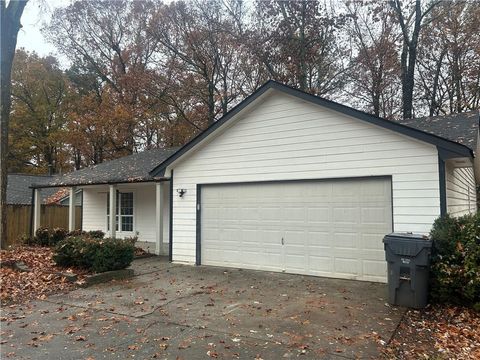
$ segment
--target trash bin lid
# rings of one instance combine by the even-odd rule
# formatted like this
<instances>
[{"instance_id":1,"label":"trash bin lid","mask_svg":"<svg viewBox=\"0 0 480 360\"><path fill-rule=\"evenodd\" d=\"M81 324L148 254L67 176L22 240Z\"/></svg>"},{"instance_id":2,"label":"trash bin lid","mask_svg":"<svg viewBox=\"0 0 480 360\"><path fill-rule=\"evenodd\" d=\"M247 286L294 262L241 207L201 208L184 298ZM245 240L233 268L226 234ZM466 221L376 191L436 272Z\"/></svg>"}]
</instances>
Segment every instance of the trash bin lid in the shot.
<instances>
[{"instance_id":1,"label":"trash bin lid","mask_svg":"<svg viewBox=\"0 0 480 360\"><path fill-rule=\"evenodd\" d=\"M430 240L430 237L426 235L418 233L408 232L395 232L385 235L384 239L388 239L395 238L412 240L420 240L424 241L426 240Z\"/></svg>"},{"instance_id":2,"label":"trash bin lid","mask_svg":"<svg viewBox=\"0 0 480 360\"><path fill-rule=\"evenodd\" d=\"M417 256L423 249L432 247L432 240L427 236L421 234L405 233L392 233L385 236L383 240L384 244L389 247L391 251L397 255L410 256Z\"/></svg>"}]
</instances>

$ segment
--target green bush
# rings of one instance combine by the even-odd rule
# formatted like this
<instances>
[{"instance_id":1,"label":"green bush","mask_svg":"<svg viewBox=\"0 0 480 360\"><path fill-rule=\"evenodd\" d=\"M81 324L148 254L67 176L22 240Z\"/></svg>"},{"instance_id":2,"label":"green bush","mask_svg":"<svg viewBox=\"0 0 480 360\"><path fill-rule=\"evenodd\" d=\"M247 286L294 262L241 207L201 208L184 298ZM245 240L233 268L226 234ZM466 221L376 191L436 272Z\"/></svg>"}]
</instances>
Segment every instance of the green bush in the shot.
<instances>
[{"instance_id":1,"label":"green bush","mask_svg":"<svg viewBox=\"0 0 480 360\"><path fill-rule=\"evenodd\" d=\"M437 219L434 224L430 235L434 241L434 247L432 255L431 276L431 297L433 301L480 307L480 213L469 215L458 218L447 216Z\"/></svg>"},{"instance_id":2,"label":"green bush","mask_svg":"<svg viewBox=\"0 0 480 360\"><path fill-rule=\"evenodd\" d=\"M36 230L34 240L33 238L33 243L42 246L54 246L60 241L66 238L68 233L64 228L58 228L50 229L46 227L41 227Z\"/></svg>"},{"instance_id":3,"label":"green bush","mask_svg":"<svg viewBox=\"0 0 480 360\"><path fill-rule=\"evenodd\" d=\"M56 246L54 252L53 259L57 265L66 267L72 266L85 267L81 263L86 260L81 258L86 246L86 239L79 237L75 237L71 236L59 242Z\"/></svg>"},{"instance_id":4,"label":"green bush","mask_svg":"<svg viewBox=\"0 0 480 360\"><path fill-rule=\"evenodd\" d=\"M73 230L69 232L67 236L74 236L74 237L78 236L82 236L87 234L87 232L83 230L77 229L75 230Z\"/></svg>"},{"instance_id":5,"label":"green bush","mask_svg":"<svg viewBox=\"0 0 480 360\"><path fill-rule=\"evenodd\" d=\"M124 240L111 238L103 239L95 239L87 235L70 237L58 243L55 249L53 259L59 266L72 266L84 268L97 272L102 272L126 268L132 262L134 255L134 243L130 240Z\"/></svg>"},{"instance_id":6,"label":"green bush","mask_svg":"<svg viewBox=\"0 0 480 360\"><path fill-rule=\"evenodd\" d=\"M62 228L54 228L54 229L50 231L50 234L49 245L55 245L60 241L64 240L67 237L68 231Z\"/></svg>"},{"instance_id":7,"label":"green bush","mask_svg":"<svg viewBox=\"0 0 480 360\"><path fill-rule=\"evenodd\" d=\"M92 270L96 272L103 272L113 270L125 269L132 261L134 257L134 246L132 242L128 240L121 240L112 238L109 238L98 241L95 253L93 257Z\"/></svg>"},{"instance_id":8,"label":"green bush","mask_svg":"<svg viewBox=\"0 0 480 360\"><path fill-rule=\"evenodd\" d=\"M34 243L39 245L42 246L48 246L50 241L50 232L48 228L46 227L41 227L36 230L34 239Z\"/></svg>"},{"instance_id":9,"label":"green bush","mask_svg":"<svg viewBox=\"0 0 480 360\"><path fill-rule=\"evenodd\" d=\"M91 238L98 239L103 239L105 235L105 233L103 231L99 230L92 230L87 233Z\"/></svg>"}]
</instances>

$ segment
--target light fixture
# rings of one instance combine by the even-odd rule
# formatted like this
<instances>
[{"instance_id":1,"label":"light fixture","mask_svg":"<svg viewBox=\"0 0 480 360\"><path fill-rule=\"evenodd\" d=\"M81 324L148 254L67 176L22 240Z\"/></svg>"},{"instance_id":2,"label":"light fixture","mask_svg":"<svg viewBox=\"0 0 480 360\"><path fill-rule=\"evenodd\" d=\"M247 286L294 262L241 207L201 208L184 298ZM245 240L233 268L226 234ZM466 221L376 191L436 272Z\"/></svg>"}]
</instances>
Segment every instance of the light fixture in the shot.
<instances>
[{"instance_id":1,"label":"light fixture","mask_svg":"<svg viewBox=\"0 0 480 360\"><path fill-rule=\"evenodd\" d=\"M183 197L187 190L185 189L178 189L176 190L179 195L179 197Z\"/></svg>"}]
</instances>

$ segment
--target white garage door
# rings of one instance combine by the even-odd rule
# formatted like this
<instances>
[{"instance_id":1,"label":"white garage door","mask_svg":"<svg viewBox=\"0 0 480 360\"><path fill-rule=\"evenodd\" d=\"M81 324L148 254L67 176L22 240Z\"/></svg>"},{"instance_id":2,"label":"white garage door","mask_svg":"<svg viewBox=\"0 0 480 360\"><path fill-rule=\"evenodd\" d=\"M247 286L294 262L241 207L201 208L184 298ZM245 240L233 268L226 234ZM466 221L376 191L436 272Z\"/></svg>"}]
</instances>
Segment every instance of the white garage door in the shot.
<instances>
[{"instance_id":1,"label":"white garage door","mask_svg":"<svg viewBox=\"0 0 480 360\"><path fill-rule=\"evenodd\" d=\"M253 269L382 282L386 282L386 268L382 240L383 236L392 231L391 183L388 178L374 178L308 182L286 182L201 186L201 264Z\"/></svg>"}]
</instances>

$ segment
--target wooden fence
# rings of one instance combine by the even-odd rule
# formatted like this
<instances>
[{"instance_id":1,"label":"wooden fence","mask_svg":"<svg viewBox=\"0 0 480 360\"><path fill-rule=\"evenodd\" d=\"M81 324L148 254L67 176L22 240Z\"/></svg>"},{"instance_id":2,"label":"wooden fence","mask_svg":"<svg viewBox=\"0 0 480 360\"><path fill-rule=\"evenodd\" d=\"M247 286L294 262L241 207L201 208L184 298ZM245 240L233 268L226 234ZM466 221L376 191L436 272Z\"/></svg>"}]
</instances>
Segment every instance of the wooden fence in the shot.
<instances>
[{"instance_id":1,"label":"wooden fence","mask_svg":"<svg viewBox=\"0 0 480 360\"><path fill-rule=\"evenodd\" d=\"M33 222L31 221L32 211L32 205L7 205L7 246L21 243L23 238L26 238L30 237L30 233ZM41 226L52 228L58 227L68 229L68 206L56 205L41 205ZM81 206L76 206L75 223L77 228L80 228L81 224Z\"/></svg>"}]
</instances>

